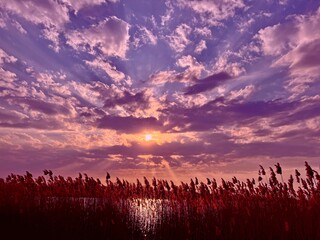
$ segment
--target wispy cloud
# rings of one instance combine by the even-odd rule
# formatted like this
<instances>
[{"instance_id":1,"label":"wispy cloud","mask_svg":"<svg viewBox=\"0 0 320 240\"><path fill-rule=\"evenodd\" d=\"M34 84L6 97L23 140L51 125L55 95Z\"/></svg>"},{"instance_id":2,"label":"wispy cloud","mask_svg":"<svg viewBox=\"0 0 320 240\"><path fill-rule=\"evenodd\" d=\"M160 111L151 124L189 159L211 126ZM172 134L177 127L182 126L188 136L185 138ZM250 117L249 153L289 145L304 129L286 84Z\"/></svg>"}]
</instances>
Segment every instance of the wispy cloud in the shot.
<instances>
[{"instance_id":1,"label":"wispy cloud","mask_svg":"<svg viewBox=\"0 0 320 240\"><path fill-rule=\"evenodd\" d=\"M197 80L195 84L187 88L186 92L184 93L187 95L197 94L203 92L211 90L219 86L219 85L232 78L230 75L225 72L220 72L222 73L219 73L212 75L200 80Z\"/></svg>"}]
</instances>

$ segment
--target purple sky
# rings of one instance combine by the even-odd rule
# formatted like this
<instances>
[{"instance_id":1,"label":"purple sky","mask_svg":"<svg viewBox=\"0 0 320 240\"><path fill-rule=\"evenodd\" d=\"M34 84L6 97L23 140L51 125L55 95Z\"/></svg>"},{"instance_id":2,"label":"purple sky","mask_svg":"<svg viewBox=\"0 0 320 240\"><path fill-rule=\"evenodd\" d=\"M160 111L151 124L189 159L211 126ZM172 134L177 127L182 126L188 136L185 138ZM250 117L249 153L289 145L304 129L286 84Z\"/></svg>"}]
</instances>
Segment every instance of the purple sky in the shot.
<instances>
[{"instance_id":1,"label":"purple sky","mask_svg":"<svg viewBox=\"0 0 320 240\"><path fill-rule=\"evenodd\" d=\"M240 0L168 1L146 0L133 1L109 0L5 0L0 3L0 176L4 177L11 172L22 173L27 170L39 175L43 169L52 169L55 173L73 176L79 172L85 172L97 177L103 177L108 170L112 176L131 179L145 175L180 180L192 177L233 176L244 176L257 173L259 163L269 167L278 161L287 169L302 168L305 160L318 169L320 153L320 1L293 0L265 1ZM152 134L152 141L145 141L145 134Z\"/></svg>"}]
</instances>

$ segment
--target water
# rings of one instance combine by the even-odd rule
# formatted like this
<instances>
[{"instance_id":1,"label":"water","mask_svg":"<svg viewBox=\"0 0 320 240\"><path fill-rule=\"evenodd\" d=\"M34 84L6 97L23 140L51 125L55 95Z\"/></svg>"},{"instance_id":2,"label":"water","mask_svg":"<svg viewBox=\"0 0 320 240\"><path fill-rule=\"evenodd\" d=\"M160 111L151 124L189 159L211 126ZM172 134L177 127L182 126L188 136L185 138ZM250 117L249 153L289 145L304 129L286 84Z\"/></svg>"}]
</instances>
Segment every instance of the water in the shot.
<instances>
[{"instance_id":1,"label":"water","mask_svg":"<svg viewBox=\"0 0 320 240\"><path fill-rule=\"evenodd\" d=\"M127 199L119 200L113 203L113 206L120 209L124 206L128 209L129 216L128 217L129 222L140 229L143 233L147 234L155 230L155 227L162 222L165 217L169 215L172 210L172 206L169 200L165 199L137 198L132 199ZM96 209L99 205L103 205L105 203L105 199L101 198L79 197L69 197L65 198L61 197L49 197L44 200L47 202L55 203L60 202L77 202L82 208L87 209ZM38 199L38 203L40 204L40 199Z\"/></svg>"},{"instance_id":2,"label":"water","mask_svg":"<svg viewBox=\"0 0 320 240\"><path fill-rule=\"evenodd\" d=\"M129 200L129 204L130 208L129 217L131 221L139 227L142 231L146 233L155 229L156 224L161 222L163 214L168 210L167 206L166 208L164 202L168 200L156 199L146 199L136 198L138 199Z\"/></svg>"}]
</instances>

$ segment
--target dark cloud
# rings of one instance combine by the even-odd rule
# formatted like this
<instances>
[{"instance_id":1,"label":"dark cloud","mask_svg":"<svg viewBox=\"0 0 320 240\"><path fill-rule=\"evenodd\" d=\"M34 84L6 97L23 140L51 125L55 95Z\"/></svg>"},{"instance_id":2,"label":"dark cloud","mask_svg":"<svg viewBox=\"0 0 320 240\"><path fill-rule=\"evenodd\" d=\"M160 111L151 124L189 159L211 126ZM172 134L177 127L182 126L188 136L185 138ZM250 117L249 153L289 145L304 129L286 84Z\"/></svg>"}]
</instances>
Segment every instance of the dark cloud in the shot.
<instances>
[{"instance_id":1,"label":"dark cloud","mask_svg":"<svg viewBox=\"0 0 320 240\"><path fill-rule=\"evenodd\" d=\"M207 91L211 90L217 87L226 81L232 78L228 73L224 72L220 72L220 73L215 74L207 77L203 79L197 81L196 84L195 84L191 86L186 89L185 95L191 95L196 94Z\"/></svg>"},{"instance_id":2,"label":"dark cloud","mask_svg":"<svg viewBox=\"0 0 320 240\"><path fill-rule=\"evenodd\" d=\"M236 144L231 141L230 142L228 137L222 134L215 134L207 137L211 140L211 143L203 144L205 143L201 140L194 142L185 142L185 143L174 141L176 142L165 143L161 145L156 144L152 144L146 147L145 145L137 142L132 142L130 146L120 145L102 148L92 149L88 155L95 158L101 158L107 154L120 154L126 157L130 157L135 158L141 155L145 155L160 156L166 158L166 159L173 155L179 155L185 158L191 157L195 155L208 154L214 154L218 156L222 156L232 151ZM197 160L200 161L201 157Z\"/></svg>"},{"instance_id":3,"label":"dark cloud","mask_svg":"<svg viewBox=\"0 0 320 240\"><path fill-rule=\"evenodd\" d=\"M66 115L70 114L70 110L64 106L52 103L49 103L41 100L31 99L22 98L18 99L14 99L14 103L15 102L22 104L26 104L28 106L29 110L33 110L36 111L41 112L47 115L54 115L61 114Z\"/></svg>"},{"instance_id":4,"label":"dark cloud","mask_svg":"<svg viewBox=\"0 0 320 240\"><path fill-rule=\"evenodd\" d=\"M310 138L305 138L303 142L298 138L290 139L280 142L261 142L239 143L233 142L234 139L222 133L220 134L206 134L202 136L201 140L190 142L172 142L161 145L154 144L147 147L134 141L130 146L119 145L103 148L91 149L88 154L88 157L96 159L101 159L105 156L119 154L125 161L120 164L124 166L132 161L142 155L150 155L149 161L154 161L156 164L160 157L167 160L171 164L177 165L178 164L173 157L173 155L179 156L184 162L197 163L209 163L213 161L217 162L221 161L226 162L241 158L247 158L263 156L268 156L272 158L300 156L301 157L315 157L320 155L320 149L316 147L314 140Z\"/></svg>"},{"instance_id":5,"label":"dark cloud","mask_svg":"<svg viewBox=\"0 0 320 240\"><path fill-rule=\"evenodd\" d=\"M162 126L160 122L155 118L154 117L142 118L132 117L134 116L124 117L107 115L102 118L99 119L97 123L98 124L98 128L103 128L112 129L123 132L130 132L128 133L140 132L146 130L159 130Z\"/></svg>"},{"instance_id":6,"label":"dark cloud","mask_svg":"<svg viewBox=\"0 0 320 240\"><path fill-rule=\"evenodd\" d=\"M242 103L236 102L227 106L226 107L227 112L231 112L236 114L240 119L243 118L245 119L253 117L264 117L276 115L276 114L285 112L290 111L294 109L298 106L298 102L286 102L279 100L273 100L269 101L264 101L248 102Z\"/></svg>"},{"instance_id":7,"label":"dark cloud","mask_svg":"<svg viewBox=\"0 0 320 240\"><path fill-rule=\"evenodd\" d=\"M15 121L19 121L23 119L23 115L18 112L14 112L9 110L5 110L0 108L0 122L2 123L8 121L13 122Z\"/></svg>"},{"instance_id":8,"label":"dark cloud","mask_svg":"<svg viewBox=\"0 0 320 240\"><path fill-rule=\"evenodd\" d=\"M86 107L78 107L78 113L80 118L84 118L87 119L93 117L93 118L99 116L100 118L104 116L105 114L105 112L99 108L95 107L90 107L92 108Z\"/></svg>"},{"instance_id":9,"label":"dark cloud","mask_svg":"<svg viewBox=\"0 0 320 240\"><path fill-rule=\"evenodd\" d=\"M188 108L181 106L177 106L163 110L163 121L167 121L168 123L165 127L165 131L170 132L187 132L191 131L200 132L206 132L214 130L218 130L222 127L226 129L230 128L227 126L248 127L252 130L252 134L257 137L272 136L273 130L275 128L283 126L288 126L314 118L320 115L320 105L318 100L312 100L285 102L282 100L247 102L240 102L236 101L230 102L223 98L219 98L200 107ZM269 118L269 119L263 129L256 124L264 118ZM314 130L310 130L308 137L312 138L316 131L317 126L313 126ZM302 132L294 126L293 129L297 130L302 138L303 133L306 133L304 128L303 132Z\"/></svg>"},{"instance_id":10,"label":"dark cloud","mask_svg":"<svg viewBox=\"0 0 320 240\"><path fill-rule=\"evenodd\" d=\"M318 149L313 141L302 141L297 139L297 141L293 142L288 141L280 142L255 142L246 144L238 145L234 150L233 157L238 158L245 157L264 156L268 156L272 158L287 157L298 157L296 156L305 157L314 157L319 156L320 152L319 147Z\"/></svg>"},{"instance_id":11,"label":"dark cloud","mask_svg":"<svg viewBox=\"0 0 320 240\"><path fill-rule=\"evenodd\" d=\"M223 98L217 98L217 99L199 107L190 108L186 108L182 106L168 108L162 111L167 117L169 123L166 127L166 131L173 131L174 128L179 128L181 132L190 131L205 131L216 128L223 125L235 124L239 125L247 123L251 123L263 117L275 117L279 114L288 114L296 108L300 104L297 102L284 102L279 100L250 102L243 102L233 101L229 102Z\"/></svg>"},{"instance_id":12,"label":"dark cloud","mask_svg":"<svg viewBox=\"0 0 320 240\"><path fill-rule=\"evenodd\" d=\"M320 66L320 57L318 53L320 52L320 39L317 39L313 41L312 42L301 45L297 50L297 55L296 53L298 60L290 67L293 68L307 68Z\"/></svg>"},{"instance_id":13,"label":"dark cloud","mask_svg":"<svg viewBox=\"0 0 320 240\"><path fill-rule=\"evenodd\" d=\"M48 130L53 130L62 129L65 127L64 126L59 120L55 119L39 119L35 120L29 119L25 119L20 121L15 122L9 121L5 122L1 121L0 123L0 127L11 128L23 128L28 129L30 128Z\"/></svg>"},{"instance_id":14,"label":"dark cloud","mask_svg":"<svg viewBox=\"0 0 320 240\"><path fill-rule=\"evenodd\" d=\"M43 129L50 130L59 129L63 128L63 123L57 119L53 118L46 118L42 116L42 117L35 119L23 113L17 111L0 109L0 127L11 128L28 128Z\"/></svg>"},{"instance_id":15,"label":"dark cloud","mask_svg":"<svg viewBox=\"0 0 320 240\"><path fill-rule=\"evenodd\" d=\"M296 123L300 121L305 121L311 119L320 115L320 100L316 99L315 100L311 99L300 102L297 102L295 111L288 111L286 115L281 117L276 118L274 122L273 121L272 126L277 126L288 125Z\"/></svg>"},{"instance_id":16,"label":"dark cloud","mask_svg":"<svg viewBox=\"0 0 320 240\"><path fill-rule=\"evenodd\" d=\"M112 107L112 108L120 105L121 106L125 106L129 111L133 112L137 110L138 109L143 109L148 107L149 103L144 91L139 92L135 94L131 93L128 91L124 91L122 96L116 96L112 99L107 99L105 102L104 107Z\"/></svg>"}]
</instances>

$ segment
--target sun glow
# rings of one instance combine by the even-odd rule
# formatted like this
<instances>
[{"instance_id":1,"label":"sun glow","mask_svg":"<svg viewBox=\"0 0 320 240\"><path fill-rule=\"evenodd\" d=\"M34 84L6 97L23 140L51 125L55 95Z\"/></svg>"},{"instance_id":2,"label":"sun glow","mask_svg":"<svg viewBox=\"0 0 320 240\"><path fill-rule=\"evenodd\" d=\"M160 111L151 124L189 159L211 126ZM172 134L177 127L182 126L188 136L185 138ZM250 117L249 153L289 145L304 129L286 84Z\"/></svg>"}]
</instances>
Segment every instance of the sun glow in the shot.
<instances>
[{"instance_id":1,"label":"sun glow","mask_svg":"<svg viewBox=\"0 0 320 240\"><path fill-rule=\"evenodd\" d=\"M151 141L153 138L151 134L146 134L145 137L145 141Z\"/></svg>"}]
</instances>

